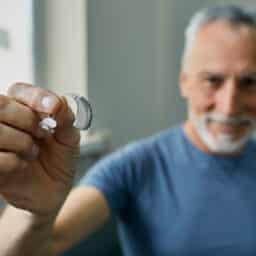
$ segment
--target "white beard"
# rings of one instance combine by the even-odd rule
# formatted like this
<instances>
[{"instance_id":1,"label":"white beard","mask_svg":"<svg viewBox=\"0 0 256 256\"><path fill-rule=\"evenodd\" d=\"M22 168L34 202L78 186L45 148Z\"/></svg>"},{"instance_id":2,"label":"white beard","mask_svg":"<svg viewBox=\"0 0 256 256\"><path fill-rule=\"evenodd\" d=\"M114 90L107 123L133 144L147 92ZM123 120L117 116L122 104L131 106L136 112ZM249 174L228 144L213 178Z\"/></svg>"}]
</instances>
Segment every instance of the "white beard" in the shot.
<instances>
[{"instance_id":1,"label":"white beard","mask_svg":"<svg viewBox=\"0 0 256 256\"><path fill-rule=\"evenodd\" d=\"M256 126L256 121L254 118L246 117L228 117L221 114L215 113L208 113L203 115L199 117L197 116L190 109L189 114L189 118L193 126L196 130L200 138L209 149L211 151L215 153L220 153L227 154L238 152L244 146L251 136L253 132L253 130ZM234 139L232 135L226 134L225 133L219 134L215 137L214 137L209 133L207 127L208 120L212 120L217 122L230 124L237 125L242 122L246 121L250 123L251 129L250 127L244 136L238 139Z\"/></svg>"}]
</instances>

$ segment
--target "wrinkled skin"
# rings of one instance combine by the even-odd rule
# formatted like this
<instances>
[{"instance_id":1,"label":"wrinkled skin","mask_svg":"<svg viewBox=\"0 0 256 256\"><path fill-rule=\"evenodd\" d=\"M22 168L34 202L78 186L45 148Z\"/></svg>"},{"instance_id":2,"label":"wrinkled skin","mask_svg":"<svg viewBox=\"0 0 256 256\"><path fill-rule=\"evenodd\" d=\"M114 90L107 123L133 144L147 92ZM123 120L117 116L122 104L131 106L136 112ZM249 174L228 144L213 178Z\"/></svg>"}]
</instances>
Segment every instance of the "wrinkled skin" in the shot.
<instances>
[{"instance_id":1,"label":"wrinkled skin","mask_svg":"<svg viewBox=\"0 0 256 256\"><path fill-rule=\"evenodd\" d=\"M222 115L228 118L235 118L245 116L256 120L256 47L255 43L256 37L256 30L243 25L239 26L233 26L226 22L222 21L217 21L203 26L199 31L183 64L180 76L181 94L187 100L189 109L197 119L207 114L213 113ZM248 123L243 123L236 125L215 121L207 122L207 130L209 135L214 139L222 134L227 134L238 140L245 136L252 128ZM184 126L187 134L193 143L200 149L211 154L212 152L202 140L192 123L193 123L189 117Z\"/></svg>"},{"instance_id":2,"label":"wrinkled skin","mask_svg":"<svg viewBox=\"0 0 256 256\"><path fill-rule=\"evenodd\" d=\"M28 211L39 216L55 216L63 203L71 187L75 169L75 162L79 155L79 146L80 134L78 130L73 127L74 116L67 103L64 97L59 97L51 92L32 86L25 84L16 84L10 87L6 96L0 96L0 193L8 203L14 206ZM42 117L49 114L54 116L58 124L53 135L39 128L38 124ZM47 108L42 107L41 102L42 96L52 96L54 101L52 105ZM38 145L39 153L33 153L33 147L34 144Z\"/></svg>"}]
</instances>

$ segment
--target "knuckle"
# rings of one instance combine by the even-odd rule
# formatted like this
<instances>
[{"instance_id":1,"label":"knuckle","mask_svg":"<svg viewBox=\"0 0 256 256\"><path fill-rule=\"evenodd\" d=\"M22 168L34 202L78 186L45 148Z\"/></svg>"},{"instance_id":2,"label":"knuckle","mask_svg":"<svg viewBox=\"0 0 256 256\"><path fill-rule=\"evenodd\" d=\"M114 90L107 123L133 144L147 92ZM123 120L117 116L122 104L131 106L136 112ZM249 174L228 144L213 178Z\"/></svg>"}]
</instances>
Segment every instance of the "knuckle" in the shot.
<instances>
[{"instance_id":1,"label":"knuckle","mask_svg":"<svg viewBox=\"0 0 256 256\"><path fill-rule=\"evenodd\" d=\"M5 132L6 131L5 126L4 124L0 122L0 136L3 136Z\"/></svg>"},{"instance_id":2,"label":"knuckle","mask_svg":"<svg viewBox=\"0 0 256 256\"><path fill-rule=\"evenodd\" d=\"M4 108L9 104L10 100L7 96L0 94L0 109L3 109Z\"/></svg>"},{"instance_id":3,"label":"knuckle","mask_svg":"<svg viewBox=\"0 0 256 256\"><path fill-rule=\"evenodd\" d=\"M16 170L19 169L20 165L21 167L21 160L17 155L13 154L9 154L8 160L10 164L9 165L9 170L7 171L11 172Z\"/></svg>"},{"instance_id":4,"label":"knuckle","mask_svg":"<svg viewBox=\"0 0 256 256\"><path fill-rule=\"evenodd\" d=\"M10 86L9 87L7 91L8 96L9 95L12 95L12 93L15 89L18 85L19 86L20 83L16 82L18 83L15 83Z\"/></svg>"},{"instance_id":5,"label":"knuckle","mask_svg":"<svg viewBox=\"0 0 256 256\"><path fill-rule=\"evenodd\" d=\"M39 117L37 116L36 115L36 114L31 111L30 110L27 114L26 119L26 123L27 129L32 130L36 130L34 129L38 128Z\"/></svg>"},{"instance_id":6,"label":"knuckle","mask_svg":"<svg viewBox=\"0 0 256 256\"><path fill-rule=\"evenodd\" d=\"M0 158L1 174L5 174L13 172L20 168L22 161L15 153L3 153Z\"/></svg>"},{"instance_id":7,"label":"knuckle","mask_svg":"<svg viewBox=\"0 0 256 256\"><path fill-rule=\"evenodd\" d=\"M15 94L16 89L20 86L21 86L21 83L17 82L8 87L7 91L7 95L12 96L16 95Z\"/></svg>"},{"instance_id":8,"label":"knuckle","mask_svg":"<svg viewBox=\"0 0 256 256\"><path fill-rule=\"evenodd\" d=\"M15 82L17 83L13 83L10 87L9 85L7 92L7 95L14 96L12 95L16 95L16 93L17 89L22 88L26 88L24 87L32 86L26 83L20 82Z\"/></svg>"},{"instance_id":9,"label":"knuckle","mask_svg":"<svg viewBox=\"0 0 256 256\"><path fill-rule=\"evenodd\" d=\"M22 142L22 150L27 153L27 152L31 152L34 142L31 136L27 134L25 134L23 139Z\"/></svg>"},{"instance_id":10,"label":"knuckle","mask_svg":"<svg viewBox=\"0 0 256 256\"><path fill-rule=\"evenodd\" d=\"M2 122L1 117L0 120L0 136L1 140L0 138L1 147L4 146L6 146L6 144L9 140L10 142L9 137L9 131L7 126Z\"/></svg>"}]
</instances>

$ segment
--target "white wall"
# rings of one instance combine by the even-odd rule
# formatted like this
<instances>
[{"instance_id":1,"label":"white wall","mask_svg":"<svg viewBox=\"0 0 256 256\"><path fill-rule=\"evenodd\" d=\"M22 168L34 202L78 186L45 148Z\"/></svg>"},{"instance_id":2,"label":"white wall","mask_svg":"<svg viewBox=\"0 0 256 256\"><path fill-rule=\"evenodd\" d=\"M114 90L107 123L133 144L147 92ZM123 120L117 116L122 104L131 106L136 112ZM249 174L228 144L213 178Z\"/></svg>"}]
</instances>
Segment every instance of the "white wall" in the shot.
<instances>
[{"instance_id":1,"label":"white wall","mask_svg":"<svg viewBox=\"0 0 256 256\"><path fill-rule=\"evenodd\" d=\"M31 0L0 0L0 70L0 93L5 92L7 87L11 84L17 81L22 81L31 83L34 81L33 74L32 42L32 13Z\"/></svg>"},{"instance_id":2,"label":"white wall","mask_svg":"<svg viewBox=\"0 0 256 256\"><path fill-rule=\"evenodd\" d=\"M87 94L86 88L87 80L87 60L86 17L86 0L77 0L73 1L67 0L34 0L35 22L35 31L36 39L35 50L37 66L37 81L40 85L51 89L58 93L62 94L66 92L76 92L85 95Z\"/></svg>"}]
</instances>

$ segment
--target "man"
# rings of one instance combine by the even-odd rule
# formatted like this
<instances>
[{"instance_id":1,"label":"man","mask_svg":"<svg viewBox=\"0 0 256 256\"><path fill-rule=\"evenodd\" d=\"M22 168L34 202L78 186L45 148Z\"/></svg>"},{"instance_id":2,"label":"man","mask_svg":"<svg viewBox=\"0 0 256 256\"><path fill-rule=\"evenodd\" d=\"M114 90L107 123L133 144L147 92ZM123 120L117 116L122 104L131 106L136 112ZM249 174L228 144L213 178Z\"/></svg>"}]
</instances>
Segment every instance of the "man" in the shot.
<instances>
[{"instance_id":1,"label":"man","mask_svg":"<svg viewBox=\"0 0 256 256\"><path fill-rule=\"evenodd\" d=\"M1 168L1 192L11 204L29 211L23 211L9 206L3 215L0 225L1 240L0 255L35 255L55 255L67 249L81 239L85 238L105 222L112 213L117 217L119 234L124 255L256 255L256 163L255 159L256 145L251 136L255 127L256 111L256 14L234 6L218 6L198 12L192 19L186 32L186 40L180 75L181 94L188 100L188 119L182 124L146 139L131 144L96 164L81 181L79 186L72 189L59 213L60 206L65 199L72 176L71 171L77 150L77 131L71 126L72 115L65 115L65 102L63 98L57 100L59 110L47 109L46 113L56 113L59 126L54 136L47 135L42 139L35 131L37 121L35 113L41 112L38 101L45 92L35 88L14 86L9 92L7 108L4 97L1 118L2 125L9 124L9 130L2 129L0 164ZM18 138L29 132L39 143L40 151L32 149L34 160L21 160L17 157L18 153L31 155L32 142L16 148L10 146L11 138ZM24 90L35 96L33 100L24 94ZM9 133L9 143L4 142ZM16 226L4 228L11 223ZM18 163L22 168L17 171Z\"/></svg>"}]
</instances>

